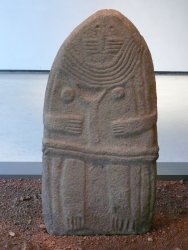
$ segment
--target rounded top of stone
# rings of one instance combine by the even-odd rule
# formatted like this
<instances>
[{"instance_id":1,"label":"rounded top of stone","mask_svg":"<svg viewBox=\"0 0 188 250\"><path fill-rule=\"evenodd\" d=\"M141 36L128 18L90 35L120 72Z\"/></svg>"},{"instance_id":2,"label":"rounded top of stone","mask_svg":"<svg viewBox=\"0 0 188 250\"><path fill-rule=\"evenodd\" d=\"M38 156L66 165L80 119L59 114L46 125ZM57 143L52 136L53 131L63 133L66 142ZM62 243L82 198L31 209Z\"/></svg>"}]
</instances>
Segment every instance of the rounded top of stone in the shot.
<instances>
[{"instance_id":1,"label":"rounded top of stone","mask_svg":"<svg viewBox=\"0 0 188 250\"><path fill-rule=\"evenodd\" d=\"M125 27L133 33L137 33L140 34L139 32L133 23L125 16L120 12L116 10L112 9L102 9L95 12L95 13L90 16L84 21L74 29L70 35L75 33L76 31L80 31L80 29L83 29L85 25L89 26L94 22L100 21L98 22L107 22L115 20L118 20L120 25L120 23L124 25L124 27Z\"/></svg>"},{"instance_id":2,"label":"rounded top of stone","mask_svg":"<svg viewBox=\"0 0 188 250\"><path fill-rule=\"evenodd\" d=\"M87 18L86 20L90 20L88 19L101 16L105 16L116 17L120 19L123 19L129 22L134 26L132 22L124 15L119 11L114 9L103 9L96 11L96 12Z\"/></svg>"},{"instance_id":3,"label":"rounded top of stone","mask_svg":"<svg viewBox=\"0 0 188 250\"><path fill-rule=\"evenodd\" d=\"M117 10L113 9L102 9L95 12L95 13L90 16L90 17L98 15L103 16L111 16L115 15L121 17L125 18L123 17L125 17L122 13Z\"/></svg>"},{"instance_id":4,"label":"rounded top of stone","mask_svg":"<svg viewBox=\"0 0 188 250\"><path fill-rule=\"evenodd\" d=\"M118 11L111 9L103 9L96 12L84 21L74 29L64 42L59 51L56 57L52 68L63 68L64 58L68 56L69 58L72 53L79 59L79 64L83 65L87 64L91 67L103 69L110 67L114 60L118 57L124 53L127 45L132 41L137 44L136 47L141 48L144 40L136 28L131 21Z\"/></svg>"}]
</instances>

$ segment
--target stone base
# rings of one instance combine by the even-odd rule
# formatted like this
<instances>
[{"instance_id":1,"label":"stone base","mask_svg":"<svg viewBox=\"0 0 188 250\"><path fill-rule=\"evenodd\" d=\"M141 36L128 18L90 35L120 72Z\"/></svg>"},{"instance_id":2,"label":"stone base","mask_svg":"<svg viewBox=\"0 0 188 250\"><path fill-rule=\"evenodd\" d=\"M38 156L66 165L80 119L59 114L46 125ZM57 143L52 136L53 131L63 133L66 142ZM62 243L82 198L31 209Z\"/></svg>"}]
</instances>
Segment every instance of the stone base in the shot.
<instances>
[{"instance_id":1,"label":"stone base","mask_svg":"<svg viewBox=\"0 0 188 250\"><path fill-rule=\"evenodd\" d=\"M43 205L43 211L44 219L47 230L50 234L61 235L109 235L140 234L146 232L150 229L155 197L156 166L156 162L128 162L123 164L119 164L101 161L97 161L55 156L44 156L43 163L42 197Z\"/></svg>"}]
</instances>

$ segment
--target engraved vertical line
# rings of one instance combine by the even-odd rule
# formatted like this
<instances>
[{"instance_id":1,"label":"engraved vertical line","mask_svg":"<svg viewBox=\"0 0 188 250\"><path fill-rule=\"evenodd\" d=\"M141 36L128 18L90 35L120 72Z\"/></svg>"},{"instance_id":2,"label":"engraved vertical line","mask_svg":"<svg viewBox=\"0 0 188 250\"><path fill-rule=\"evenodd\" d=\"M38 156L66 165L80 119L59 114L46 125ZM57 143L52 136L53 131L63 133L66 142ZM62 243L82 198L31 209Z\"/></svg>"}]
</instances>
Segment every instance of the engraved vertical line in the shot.
<instances>
[{"instance_id":1,"label":"engraved vertical line","mask_svg":"<svg viewBox=\"0 0 188 250\"><path fill-rule=\"evenodd\" d=\"M149 219L151 219L152 215L152 211L151 213L152 209L151 205L152 203L152 189L151 191L152 186L151 181L152 183L152 172L151 174L152 171L150 167L149 176L149 187L150 191L149 202Z\"/></svg>"},{"instance_id":2,"label":"engraved vertical line","mask_svg":"<svg viewBox=\"0 0 188 250\"><path fill-rule=\"evenodd\" d=\"M57 173L56 164L56 157L55 159L53 156L50 170L51 172L51 208L53 219L54 222L56 223L55 213L54 212L56 209L56 202L57 196L56 198L57 193L56 190L57 186L56 171Z\"/></svg>"},{"instance_id":3,"label":"engraved vertical line","mask_svg":"<svg viewBox=\"0 0 188 250\"><path fill-rule=\"evenodd\" d=\"M68 226L69 229L71 226L71 220L70 218L66 218L65 213L65 211L63 199L64 198L63 195L64 178L65 162L65 158L63 158L62 161L61 179L60 192L59 197L60 195L60 205L62 220L63 223L62 223L65 228ZM68 221L65 221L66 220Z\"/></svg>"},{"instance_id":4,"label":"engraved vertical line","mask_svg":"<svg viewBox=\"0 0 188 250\"><path fill-rule=\"evenodd\" d=\"M139 166L139 186L138 184L139 188L138 193L139 193L138 202L138 221L137 230L141 229L140 228L141 216L141 197L142 183L142 168L143 167Z\"/></svg>"},{"instance_id":5,"label":"engraved vertical line","mask_svg":"<svg viewBox=\"0 0 188 250\"><path fill-rule=\"evenodd\" d=\"M116 231L114 230L116 230L115 227L115 218L113 216L112 221L112 230Z\"/></svg>"},{"instance_id":6,"label":"engraved vertical line","mask_svg":"<svg viewBox=\"0 0 188 250\"><path fill-rule=\"evenodd\" d=\"M75 217L71 216L71 221L72 229L74 229L74 218Z\"/></svg>"},{"instance_id":7,"label":"engraved vertical line","mask_svg":"<svg viewBox=\"0 0 188 250\"><path fill-rule=\"evenodd\" d=\"M130 164L130 208L129 221L129 225L127 226L129 226L128 230L130 231L128 232L132 232L133 219L132 210L132 206L133 208L132 203L132 187L131 189L132 185L132 168Z\"/></svg>"},{"instance_id":8,"label":"engraved vertical line","mask_svg":"<svg viewBox=\"0 0 188 250\"><path fill-rule=\"evenodd\" d=\"M141 167L141 171L140 169L141 175L140 173L141 177L140 184L141 182L140 187L140 216L143 216L143 203L142 200L143 202L142 196L143 198L143 192L144 186L142 182L143 182L143 178L144 172L143 174L144 170L143 172L144 168Z\"/></svg>"},{"instance_id":9,"label":"engraved vertical line","mask_svg":"<svg viewBox=\"0 0 188 250\"><path fill-rule=\"evenodd\" d=\"M59 199L59 204L60 208L59 208L60 210L58 211L61 211L61 217L62 225L63 225L67 224L69 228L70 226L70 219L68 218L66 223L65 224L65 219L63 215L64 215L64 211L63 200L63 194L62 196L63 192L62 194L63 189L62 188L63 184L63 180L64 170L63 172L64 166L64 159L62 159L61 170L60 183L59 187L60 185L59 195L60 201Z\"/></svg>"},{"instance_id":10,"label":"engraved vertical line","mask_svg":"<svg viewBox=\"0 0 188 250\"><path fill-rule=\"evenodd\" d=\"M53 223L51 209L51 197L50 192L51 188L50 177L50 165L51 165L49 161L50 161L49 157L45 156L43 156L43 167L42 184L42 192L43 200L42 198L43 207L43 211L45 220L45 224L49 227L51 228L53 227Z\"/></svg>"},{"instance_id":11,"label":"engraved vertical line","mask_svg":"<svg viewBox=\"0 0 188 250\"><path fill-rule=\"evenodd\" d=\"M149 225L148 222L149 224L150 207L150 198L151 194L150 173L150 167L147 162L143 167L143 185L142 192L143 196L142 215L141 213L142 219L142 225L144 230L148 230L147 229Z\"/></svg>"},{"instance_id":12,"label":"engraved vertical line","mask_svg":"<svg viewBox=\"0 0 188 250\"><path fill-rule=\"evenodd\" d=\"M106 177L107 181L107 193L108 195L107 194L108 200L108 207L111 208L112 204L111 190L110 183L111 183L110 178L110 164L106 166L106 173L107 179ZM110 226L110 230L111 228L114 232L114 224L115 226L114 221L114 217L112 215L112 211L110 211L110 222L109 220Z\"/></svg>"},{"instance_id":13,"label":"engraved vertical line","mask_svg":"<svg viewBox=\"0 0 188 250\"><path fill-rule=\"evenodd\" d=\"M150 197L150 205L149 203L150 207L150 221L153 215L153 210L155 197L156 187L155 189L156 181L156 163L152 163L152 167L150 169L150 188L151 192Z\"/></svg>"},{"instance_id":14,"label":"engraved vertical line","mask_svg":"<svg viewBox=\"0 0 188 250\"><path fill-rule=\"evenodd\" d=\"M52 179L51 166L52 165L51 162L51 157L47 165L48 171L47 170L48 174L48 187L49 191L48 189L49 193L48 191L49 195L49 210L51 217L51 221L52 227L53 229L53 221L52 206L52 199L51 201L52 196L52 192L51 188L52 190L52 186L51 179Z\"/></svg>"},{"instance_id":15,"label":"engraved vertical line","mask_svg":"<svg viewBox=\"0 0 188 250\"><path fill-rule=\"evenodd\" d=\"M87 191L86 187L87 183L86 184L87 180L87 168L85 162L84 163L84 195L83 200L84 198L83 214L83 220L82 224L83 228L85 226L86 218L87 214L86 216L87 206Z\"/></svg>"},{"instance_id":16,"label":"engraved vertical line","mask_svg":"<svg viewBox=\"0 0 188 250\"><path fill-rule=\"evenodd\" d=\"M148 166L147 168L148 174L148 180L149 178L148 183L149 183L148 188L148 202L149 204L148 205L149 207L147 215L147 221L149 219L150 221L151 206L151 201L152 191L151 176L151 169L152 171L151 167Z\"/></svg>"},{"instance_id":17,"label":"engraved vertical line","mask_svg":"<svg viewBox=\"0 0 188 250\"><path fill-rule=\"evenodd\" d=\"M131 223L131 213L132 215L131 210L132 210L131 203L132 190L131 189L131 166L129 166L129 179L130 177L129 184L129 188L130 192L129 199L129 210L130 208L129 213L128 226L127 224L128 232L129 230L130 232L129 227Z\"/></svg>"},{"instance_id":18,"label":"engraved vertical line","mask_svg":"<svg viewBox=\"0 0 188 250\"><path fill-rule=\"evenodd\" d=\"M57 203L57 207L58 215L60 216L59 220L61 224L62 220L61 222L62 218L62 214L61 205L61 184L62 168L62 161L60 158L59 167L58 165L59 170L57 183L57 192L58 196Z\"/></svg>"},{"instance_id":19,"label":"engraved vertical line","mask_svg":"<svg viewBox=\"0 0 188 250\"><path fill-rule=\"evenodd\" d=\"M127 187L128 185L128 190L129 190L127 199L128 205L128 209L127 218L126 223L127 221L126 226L126 231L130 230L129 229L128 226L129 228L129 223L131 216L131 195L130 180L131 176L130 175L130 169L131 169L129 165L128 166L128 171L127 176L128 180L128 184Z\"/></svg>"}]
</instances>

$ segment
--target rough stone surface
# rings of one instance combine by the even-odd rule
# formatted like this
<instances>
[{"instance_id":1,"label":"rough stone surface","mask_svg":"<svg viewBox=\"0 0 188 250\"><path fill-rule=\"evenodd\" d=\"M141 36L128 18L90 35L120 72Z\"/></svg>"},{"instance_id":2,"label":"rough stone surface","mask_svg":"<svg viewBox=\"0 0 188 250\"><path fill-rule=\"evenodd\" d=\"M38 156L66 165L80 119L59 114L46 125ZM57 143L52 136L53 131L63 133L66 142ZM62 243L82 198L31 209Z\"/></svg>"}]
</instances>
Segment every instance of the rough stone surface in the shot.
<instances>
[{"instance_id":1,"label":"rough stone surface","mask_svg":"<svg viewBox=\"0 0 188 250\"><path fill-rule=\"evenodd\" d=\"M61 235L114 234L134 234L146 232L150 229L155 197L156 163L158 152L156 124L157 116L155 81L151 56L146 43L135 27L128 19L118 12L113 10L103 10L95 13L73 31L63 44L56 57L51 70L46 91L44 110L43 166L42 196L43 200L43 212L45 224L49 233Z\"/></svg>"}]
</instances>

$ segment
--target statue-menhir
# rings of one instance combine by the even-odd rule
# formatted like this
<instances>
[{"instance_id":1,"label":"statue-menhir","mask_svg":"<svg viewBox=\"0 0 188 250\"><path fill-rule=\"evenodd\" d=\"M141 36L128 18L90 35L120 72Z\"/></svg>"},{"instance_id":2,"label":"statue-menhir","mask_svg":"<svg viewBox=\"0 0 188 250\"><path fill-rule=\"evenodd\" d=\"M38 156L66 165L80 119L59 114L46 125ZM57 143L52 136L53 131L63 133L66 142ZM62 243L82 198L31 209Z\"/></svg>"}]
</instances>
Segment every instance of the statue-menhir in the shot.
<instances>
[{"instance_id":1,"label":"statue-menhir","mask_svg":"<svg viewBox=\"0 0 188 250\"><path fill-rule=\"evenodd\" d=\"M43 163L43 176L42 191L44 220L49 233L61 235L74 234L78 235L99 234L133 234L146 232L150 229L155 197L156 161L158 154L156 123L157 119L156 92L155 80L151 55L143 38L135 27L126 17L114 10L101 10L90 17L76 28L65 41L57 54L50 73L45 97L44 114Z\"/></svg>"}]
</instances>

